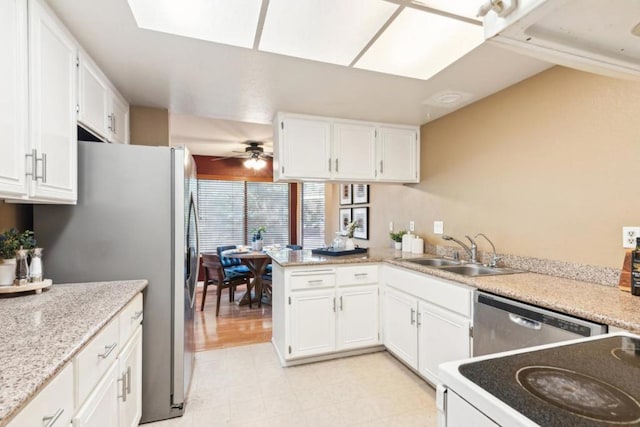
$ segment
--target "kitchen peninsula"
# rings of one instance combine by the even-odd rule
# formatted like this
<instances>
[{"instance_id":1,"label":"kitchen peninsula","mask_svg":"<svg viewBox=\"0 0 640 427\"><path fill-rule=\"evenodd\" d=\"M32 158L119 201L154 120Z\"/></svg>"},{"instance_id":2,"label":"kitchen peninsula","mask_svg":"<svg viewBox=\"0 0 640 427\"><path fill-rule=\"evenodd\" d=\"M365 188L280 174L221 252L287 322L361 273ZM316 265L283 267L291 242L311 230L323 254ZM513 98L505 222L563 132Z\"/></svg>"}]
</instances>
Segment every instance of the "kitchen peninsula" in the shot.
<instances>
[{"instance_id":1,"label":"kitchen peninsula","mask_svg":"<svg viewBox=\"0 0 640 427\"><path fill-rule=\"evenodd\" d=\"M129 400L134 406L122 405L127 412L140 417L135 405L139 403L139 382L136 378L136 364L141 360L136 357L141 348L135 345L141 339L142 291L147 285L147 280L134 280L71 284L55 284L42 294L0 299L0 329L4 344L0 348L2 387L0 391L0 426L36 425L44 418L59 417L63 420L78 420L81 426L87 423L81 417L112 372L114 379L118 360L134 361L128 383L134 394ZM109 409L119 404L114 395L109 405ZM132 348L132 357L126 358L128 349ZM108 417L119 417L116 411ZM84 360L88 349L92 354Z\"/></svg>"}]
</instances>

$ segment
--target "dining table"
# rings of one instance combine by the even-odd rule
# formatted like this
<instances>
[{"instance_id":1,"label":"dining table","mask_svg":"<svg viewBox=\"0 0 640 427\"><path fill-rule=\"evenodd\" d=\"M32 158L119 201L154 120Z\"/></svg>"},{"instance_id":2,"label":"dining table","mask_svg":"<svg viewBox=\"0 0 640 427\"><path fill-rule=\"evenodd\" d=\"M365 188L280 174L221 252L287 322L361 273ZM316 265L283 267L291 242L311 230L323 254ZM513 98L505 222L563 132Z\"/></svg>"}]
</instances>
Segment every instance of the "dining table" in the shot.
<instances>
[{"instance_id":1,"label":"dining table","mask_svg":"<svg viewBox=\"0 0 640 427\"><path fill-rule=\"evenodd\" d=\"M255 290L255 296L250 302L258 302L258 306L261 307L262 303L262 295L263 291L262 286L262 277L271 258L266 252L249 250L245 251L240 251L236 249L223 251L221 255L228 258L234 258L239 259L247 266L254 278L253 281L252 286ZM239 302L239 305L248 305L251 297L251 291L249 288Z\"/></svg>"}]
</instances>

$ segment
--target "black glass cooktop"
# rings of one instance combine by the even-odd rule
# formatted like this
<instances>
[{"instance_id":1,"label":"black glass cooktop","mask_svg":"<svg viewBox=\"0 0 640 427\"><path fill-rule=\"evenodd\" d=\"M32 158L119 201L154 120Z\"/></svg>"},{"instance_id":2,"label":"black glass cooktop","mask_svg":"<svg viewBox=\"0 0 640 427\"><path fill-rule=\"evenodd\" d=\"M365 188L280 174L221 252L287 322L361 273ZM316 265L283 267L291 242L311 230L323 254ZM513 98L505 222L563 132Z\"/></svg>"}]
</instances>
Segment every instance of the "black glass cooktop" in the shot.
<instances>
[{"instance_id":1,"label":"black glass cooktop","mask_svg":"<svg viewBox=\"0 0 640 427\"><path fill-rule=\"evenodd\" d=\"M461 374L533 421L543 426L640 426L640 340L631 337L615 336L586 342L491 359L462 365L458 368Z\"/></svg>"}]
</instances>

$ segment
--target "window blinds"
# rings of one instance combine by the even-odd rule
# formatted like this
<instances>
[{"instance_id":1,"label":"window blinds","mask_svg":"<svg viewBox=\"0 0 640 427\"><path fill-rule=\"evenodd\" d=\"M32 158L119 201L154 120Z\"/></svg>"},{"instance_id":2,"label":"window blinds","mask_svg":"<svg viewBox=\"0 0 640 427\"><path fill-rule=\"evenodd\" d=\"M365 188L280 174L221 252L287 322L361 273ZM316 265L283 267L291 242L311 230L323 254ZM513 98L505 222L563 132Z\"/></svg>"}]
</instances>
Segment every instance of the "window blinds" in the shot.
<instances>
[{"instance_id":1,"label":"window blinds","mask_svg":"<svg viewBox=\"0 0 640 427\"><path fill-rule=\"evenodd\" d=\"M302 244L304 248L311 249L325 246L325 183L305 182L302 186Z\"/></svg>"},{"instance_id":2,"label":"window blinds","mask_svg":"<svg viewBox=\"0 0 640 427\"><path fill-rule=\"evenodd\" d=\"M289 185L285 183L246 182L247 194L246 200L247 206L247 245L252 239L252 231L258 227L265 226L267 230L263 235L264 244L269 245L276 244L285 245L289 243Z\"/></svg>"}]
</instances>

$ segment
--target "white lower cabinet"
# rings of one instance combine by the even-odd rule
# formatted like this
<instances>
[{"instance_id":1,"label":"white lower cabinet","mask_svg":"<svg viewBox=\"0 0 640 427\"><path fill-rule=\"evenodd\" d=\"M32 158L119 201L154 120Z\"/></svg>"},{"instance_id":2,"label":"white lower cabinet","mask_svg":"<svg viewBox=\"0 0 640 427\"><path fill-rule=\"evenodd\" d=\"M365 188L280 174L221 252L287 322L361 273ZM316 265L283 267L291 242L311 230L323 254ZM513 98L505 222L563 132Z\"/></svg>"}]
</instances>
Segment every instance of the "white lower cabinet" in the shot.
<instances>
[{"instance_id":1,"label":"white lower cabinet","mask_svg":"<svg viewBox=\"0 0 640 427\"><path fill-rule=\"evenodd\" d=\"M7 427L44 426L68 426L73 415L74 409L73 386L74 377L73 374L73 368L70 363L10 422Z\"/></svg>"},{"instance_id":2,"label":"white lower cabinet","mask_svg":"<svg viewBox=\"0 0 640 427\"><path fill-rule=\"evenodd\" d=\"M290 307L290 349L289 353L291 357L302 357L331 352L335 349L335 292L333 288L322 290L308 290L292 293Z\"/></svg>"},{"instance_id":3,"label":"white lower cabinet","mask_svg":"<svg viewBox=\"0 0 640 427\"><path fill-rule=\"evenodd\" d=\"M73 419L73 427L109 427L118 426L119 418L117 397L119 388L118 366L115 362L109 369L77 413Z\"/></svg>"},{"instance_id":4,"label":"white lower cabinet","mask_svg":"<svg viewBox=\"0 0 640 427\"><path fill-rule=\"evenodd\" d=\"M464 286L395 268L387 267L385 273L383 327L384 343L387 349L425 378L435 384L439 383L438 372L438 365L445 362L462 359L470 357L471 345L470 334L472 290Z\"/></svg>"},{"instance_id":5,"label":"white lower cabinet","mask_svg":"<svg viewBox=\"0 0 640 427\"><path fill-rule=\"evenodd\" d=\"M396 290L392 288L387 288L384 293L384 343L388 350L389 350L411 367L417 370L418 364L418 345L417 334L416 313L417 299L412 296Z\"/></svg>"},{"instance_id":6,"label":"white lower cabinet","mask_svg":"<svg viewBox=\"0 0 640 427\"><path fill-rule=\"evenodd\" d=\"M378 265L364 265L356 267L334 267L319 269L298 269L286 271L277 266L274 267L274 278L282 277L284 281L284 295L274 297L274 342L284 362L290 360L322 355L376 346L380 344L379 325L379 306Z\"/></svg>"},{"instance_id":7,"label":"white lower cabinet","mask_svg":"<svg viewBox=\"0 0 640 427\"><path fill-rule=\"evenodd\" d=\"M418 369L420 374L434 383L438 382L438 366L444 362L463 359L470 357L470 341L469 336L470 320L460 315L423 301L418 302L418 342L419 352Z\"/></svg>"}]
</instances>

